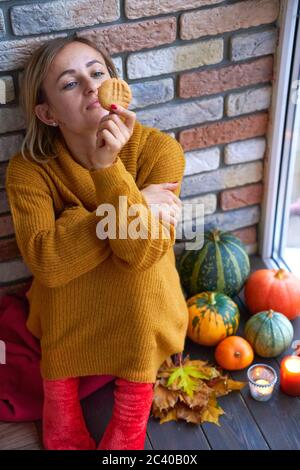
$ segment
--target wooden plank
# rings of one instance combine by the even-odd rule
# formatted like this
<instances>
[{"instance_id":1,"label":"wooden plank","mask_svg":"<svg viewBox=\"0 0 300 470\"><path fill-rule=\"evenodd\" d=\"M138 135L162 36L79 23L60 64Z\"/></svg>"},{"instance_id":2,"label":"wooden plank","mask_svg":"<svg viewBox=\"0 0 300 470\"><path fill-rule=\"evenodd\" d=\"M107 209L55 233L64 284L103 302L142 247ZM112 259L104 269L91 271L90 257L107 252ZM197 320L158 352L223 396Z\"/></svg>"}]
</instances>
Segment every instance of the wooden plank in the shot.
<instances>
[{"instance_id":1,"label":"wooden plank","mask_svg":"<svg viewBox=\"0 0 300 470\"><path fill-rule=\"evenodd\" d=\"M221 427L208 423L198 426L187 423L183 420L173 421L160 425L158 419L150 416L147 431L147 437L145 449L163 450L168 449L174 450L231 449L299 449L300 423L299 407L293 404L299 402L298 398L289 397L281 393L278 386L271 400L265 403L258 402L252 399L247 385L241 392L234 392L217 400L227 414L220 417ZM89 431L98 443L102 436L112 414L114 382L111 382L81 402ZM214 362L213 353L215 348L205 348L192 342L187 337L184 355L190 354L191 359L201 358ZM239 329L237 334L242 335L245 322L250 317L243 303L243 290L235 300L238 304L241 312L241 320ZM251 263L251 272L266 267L258 256L252 255L250 259ZM269 360L256 357L255 362L270 363L278 372L278 367L281 357ZM232 377L237 380L247 381L246 370L232 372ZM293 322L295 330L295 337L300 338L300 318ZM25 444L22 448L30 448L30 444Z\"/></svg>"},{"instance_id":2,"label":"wooden plank","mask_svg":"<svg viewBox=\"0 0 300 470\"><path fill-rule=\"evenodd\" d=\"M0 422L0 450L18 450L27 448L28 449L41 449L41 447L37 431L35 426L33 422L16 423L12 423Z\"/></svg>"},{"instance_id":3,"label":"wooden plank","mask_svg":"<svg viewBox=\"0 0 300 470\"><path fill-rule=\"evenodd\" d=\"M243 395L238 392L233 392L227 396L219 398L220 405L224 410L226 414L220 417L221 428L211 423L206 423L201 426L196 426L181 420L177 422L173 421L159 425L159 420L150 420L148 428L151 441L154 449L205 449L210 447L213 449L269 449L268 445L252 414L246 404ZM189 353L192 359L202 359L214 362L213 354L214 348L206 348L194 343L188 338L186 338L184 356ZM243 380L248 380L244 376Z\"/></svg>"},{"instance_id":4,"label":"wooden plank","mask_svg":"<svg viewBox=\"0 0 300 470\"><path fill-rule=\"evenodd\" d=\"M260 430L248 409L240 392L235 391L226 396L218 398L218 402L226 414L220 417L220 427L211 423L203 423L202 428L212 449L217 450L245 450L249 449L266 450L268 446ZM215 363L214 356L214 348L203 347L191 341L187 338L184 354L189 353L191 359L198 359L207 360L211 363Z\"/></svg>"},{"instance_id":5,"label":"wooden plank","mask_svg":"<svg viewBox=\"0 0 300 470\"><path fill-rule=\"evenodd\" d=\"M280 391L279 383L277 383L271 399L266 402L258 402L251 397L248 387L241 391L246 404L262 432L269 446L273 450L287 450L300 449L300 403L297 398L287 396ZM246 310L244 305L239 298L235 298L235 302L239 305L241 316L240 326L237 334L243 336L245 323L250 316ZM275 369L279 378L279 365L277 359L262 358L256 355L253 363L261 363L268 364ZM233 377L238 380L246 380L246 370L232 372Z\"/></svg>"},{"instance_id":6,"label":"wooden plank","mask_svg":"<svg viewBox=\"0 0 300 470\"><path fill-rule=\"evenodd\" d=\"M158 418L150 417L148 425L148 433L153 449L158 450L209 450L210 447L201 427L201 426L185 422L184 420L172 421L166 423L160 424Z\"/></svg>"}]
</instances>

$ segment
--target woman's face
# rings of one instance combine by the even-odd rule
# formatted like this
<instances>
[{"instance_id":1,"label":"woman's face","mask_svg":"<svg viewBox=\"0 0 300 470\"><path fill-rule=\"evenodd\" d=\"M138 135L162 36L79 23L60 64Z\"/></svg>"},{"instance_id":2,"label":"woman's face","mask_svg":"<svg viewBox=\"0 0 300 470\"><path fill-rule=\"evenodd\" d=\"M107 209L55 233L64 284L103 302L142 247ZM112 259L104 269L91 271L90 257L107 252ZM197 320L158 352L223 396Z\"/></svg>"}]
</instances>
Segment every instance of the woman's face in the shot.
<instances>
[{"instance_id":1,"label":"woman's face","mask_svg":"<svg viewBox=\"0 0 300 470\"><path fill-rule=\"evenodd\" d=\"M87 45L79 42L72 42L64 47L56 56L51 65L48 75L44 81L43 85L47 98L47 102L41 105L37 105L35 109L38 117L46 124L50 125L54 122L57 122L62 132L81 134L97 130L100 120L110 112L101 107L98 101L97 90L106 79L111 78L102 56L99 52Z\"/></svg>"}]
</instances>

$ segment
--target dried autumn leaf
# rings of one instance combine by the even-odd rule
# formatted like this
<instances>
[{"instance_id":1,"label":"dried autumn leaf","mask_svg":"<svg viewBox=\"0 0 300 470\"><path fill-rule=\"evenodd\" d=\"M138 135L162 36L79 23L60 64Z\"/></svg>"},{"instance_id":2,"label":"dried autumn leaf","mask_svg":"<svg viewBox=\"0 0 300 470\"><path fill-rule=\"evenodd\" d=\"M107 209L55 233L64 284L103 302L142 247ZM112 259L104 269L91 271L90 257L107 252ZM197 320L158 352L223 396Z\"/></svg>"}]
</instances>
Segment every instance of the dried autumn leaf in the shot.
<instances>
[{"instance_id":1,"label":"dried autumn leaf","mask_svg":"<svg viewBox=\"0 0 300 470\"><path fill-rule=\"evenodd\" d=\"M224 414L224 410L219 406L215 397L211 396L208 403L207 407L201 412L201 417L202 421L206 421L214 423L220 426L219 421L219 416L223 414Z\"/></svg>"},{"instance_id":2,"label":"dried autumn leaf","mask_svg":"<svg viewBox=\"0 0 300 470\"><path fill-rule=\"evenodd\" d=\"M184 358L179 354L179 360L176 367L171 357L170 357L163 363L158 372L154 390L154 397L152 407L152 412L153 416L160 419L160 424L168 421L182 419L191 423L200 424L206 421L212 422L219 425L219 418L224 412L217 402L217 397L228 394L233 390L239 390L246 384L243 382L239 382L231 380L218 368L209 365L207 361L197 360L190 360L189 354Z\"/></svg>"},{"instance_id":3,"label":"dried autumn leaf","mask_svg":"<svg viewBox=\"0 0 300 470\"><path fill-rule=\"evenodd\" d=\"M160 410L162 410L174 407L178 399L178 394L175 393L177 392L171 391L169 390L159 384L155 387L154 400L155 406Z\"/></svg>"},{"instance_id":4,"label":"dried autumn leaf","mask_svg":"<svg viewBox=\"0 0 300 470\"><path fill-rule=\"evenodd\" d=\"M192 398L187 394L183 393L180 395L181 399L188 407L193 408L197 407L199 408L207 405L210 396L213 392L205 383L204 381L200 380L197 386L197 389L194 394Z\"/></svg>"},{"instance_id":5,"label":"dried autumn leaf","mask_svg":"<svg viewBox=\"0 0 300 470\"><path fill-rule=\"evenodd\" d=\"M175 408L168 411L168 413L166 415L161 418L160 423L161 424L172 420L176 420L177 422L177 413Z\"/></svg>"},{"instance_id":6,"label":"dried autumn leaf","mask_svg":"<svg viewBox=\"0 0 300 470\"><path fill-rule=\"evenodd\" d=\"M178 419L184 419L186 422L196 424L201 424L202 420L201 419L201 409L191 409L183 405L180 405L176 407L177 420Z\"/></svg>"},{"instance_id":7,"label":"dried autumn leaf","mask_svg":"<svg viewBox=\"0 0 300 470\"><path fill-rule=\"evenodd\" d=\"M227 381L227 386L229 391L237 390L241 390L246 384L246 382L236 381L229 379Z\"/></svg>"},{"instance_id":8,"label":"dried autumn leaf","mask_svg":"<svg viewBox=\"0 0 300 470\"><path fill-rule=\"evenodd\" d=\"M208 386L215 391L217 397L223 396L228 394L232 391L235 390L239 390L243 388L246 384L246 382L233 381L226 376L222 376L218 378L207 382Z\"/></svg>"}]
</instances>

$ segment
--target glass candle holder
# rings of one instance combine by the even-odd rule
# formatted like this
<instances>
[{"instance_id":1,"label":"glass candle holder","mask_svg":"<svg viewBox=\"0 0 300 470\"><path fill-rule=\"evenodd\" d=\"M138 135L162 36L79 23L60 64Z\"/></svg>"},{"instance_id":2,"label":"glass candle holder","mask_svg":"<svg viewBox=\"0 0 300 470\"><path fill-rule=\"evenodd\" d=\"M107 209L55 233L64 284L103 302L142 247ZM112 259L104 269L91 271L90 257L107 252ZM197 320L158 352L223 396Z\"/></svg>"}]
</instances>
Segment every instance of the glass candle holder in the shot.
<instances>
[{"instance_id":1,"label":"glass candle holder","mask_svg":"<svg viewBox=\"0 0 300 470\"><path fill-rule=\"evenodd\" d=\"M262 364L255 364L248 369L247 374L249 382L249 386L251 395L255 400L260 401L267 401L271 398L277 378L276 372L273 368L268 365Z\"/></svg>"}]
</instances>

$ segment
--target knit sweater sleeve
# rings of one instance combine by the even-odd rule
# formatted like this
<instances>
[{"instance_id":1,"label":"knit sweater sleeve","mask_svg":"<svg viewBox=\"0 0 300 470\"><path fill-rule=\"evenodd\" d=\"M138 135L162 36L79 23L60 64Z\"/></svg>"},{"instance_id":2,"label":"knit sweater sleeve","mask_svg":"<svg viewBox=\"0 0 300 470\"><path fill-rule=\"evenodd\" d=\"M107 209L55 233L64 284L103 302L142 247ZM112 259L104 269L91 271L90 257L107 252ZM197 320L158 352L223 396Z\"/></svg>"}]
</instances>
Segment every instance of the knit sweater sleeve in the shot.
<instances>
[{"instance_id":1,"label":"knit sweater sleeve","mask_svg":"<svg viewBox=\"0 0 300 470\"><path fill-rule=\"evenodd\" d=\"M126 169L121 159L118 157L115 163L107 168L89 171L95 184L98 204L111 204L116 210L116 233L114 237L109 237L109 242L113 252L112 258L116 265L123 269L137 272L146 270L159 261L170 249L175 244L176 236L176 231L173 225L158 219L151 210L132 176ZM178 181L179 185L175 193L179 197L185 164L184 154L180 144L174 139L166 134L156 131L148 140L145 145L141 156L143 163L141 170L146 175L144 180L143 187L153 184L167 182ZM139 220L139 228L135 233L145 234L135 238L129 233L129 225L133 223L132 214ZM127 236L121 238L119 230L127 229ZM119 195L125 201L121 206Z\"/></svg>"},{"instance_id":2,"label":"knit sweater sleeve","mask_svg":"<svg viewBox=\"0 0 300 470\"><path fill-rule=\"evenodd\" d=\"M40 282L48 287L58 287L67 283L94 268L102 262L112 253L107 240L99 240L96 234L95 227L98 219L95 212L91 213L81 206L65 209L59 218L55 219L52 196L48 186L41 175L33 168L31 163L17 159L9 163L6 175L6 188L14 226L16 240L23 259L32 273Z\"/></svg>"}]
</instances>

